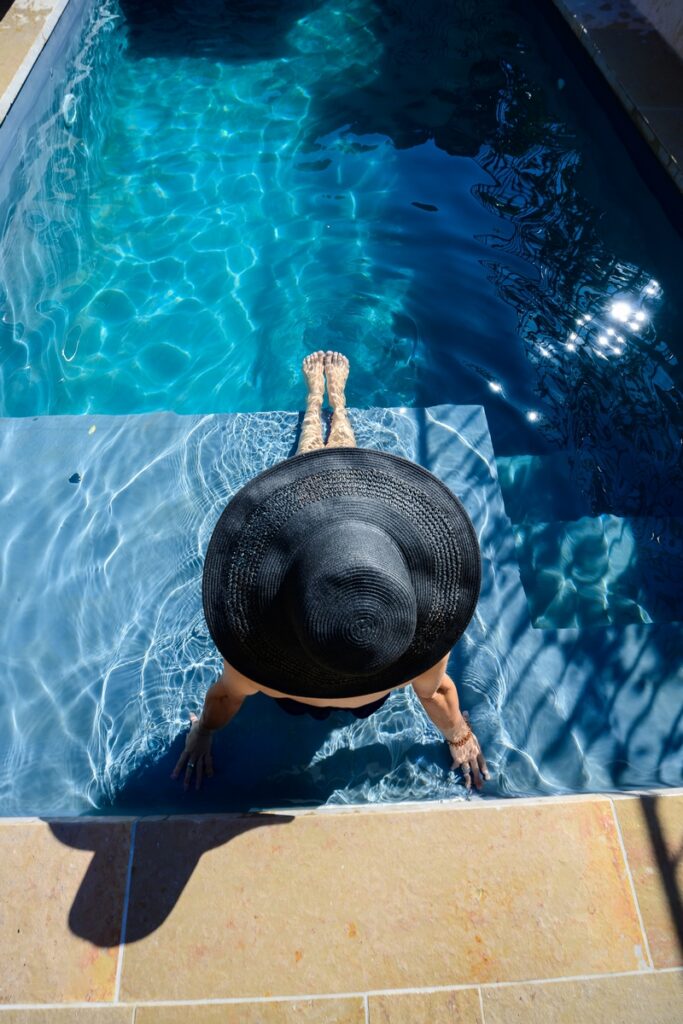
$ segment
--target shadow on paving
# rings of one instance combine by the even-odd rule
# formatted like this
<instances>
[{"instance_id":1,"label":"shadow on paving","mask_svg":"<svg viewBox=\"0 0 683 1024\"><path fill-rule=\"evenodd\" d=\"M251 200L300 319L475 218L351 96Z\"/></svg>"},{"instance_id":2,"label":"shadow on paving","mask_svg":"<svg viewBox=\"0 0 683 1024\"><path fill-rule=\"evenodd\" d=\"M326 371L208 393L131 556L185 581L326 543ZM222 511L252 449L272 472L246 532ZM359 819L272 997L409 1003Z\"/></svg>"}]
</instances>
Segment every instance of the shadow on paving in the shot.
<instances>
[{"instance_id":1,"label":"shadow on paving","mask_svg":"<svg viewBox=\"0 0 683 1024\"><path fill-rule=\"evenodd\" d=\"M128 912L125 923L125 943L131 943L144 938L158 929L172 912L203 854L232 840L252 829L291 822L292 815L246 815L208 821L183 819L171 828L157 822L142 822L137 827ZM111 831L101 822L47 822L55 838L65 845L78 850L93 850L93 857L82 880L69 914L68 925L74 934L100 947L115 947L121 942L121 911L124 905L126 882L126 864L121 858L113 871ZM119 912L106 912L113 905ZM163 831L163 841L158 842Z\"/></svg>"},{"instance_id":2,"label":"shadow on paving","mask_svg":"<svg viewBox=\"0 0 683 1024\"><path fill-rule=\"evenodd\" d=\"M92 850L94 854L72 905L68 923L73 933L100 947L116 947L121 940L132 943L147 937L161 926L173 910L203 854L227 843L253 829L292 822L294 816L283 814L253 815L203 820L178 819L174 824L152 821L139 822L137 826L128 910L125 919L125 935L121 935L120 913L103 913L103 892L111 892L114 906L121 909L125 903L126 865L121 857L113 875L110 837L110 830L94 822L47 822L53 834L62 843L74 849ZM665 843L657 809L658 798L641 797L641 805L675 933L683 953L683 898L676 881L676 867L683 853L682 849L670 852Z\"/></svg>"},{"instance_id":3,"label":"shadow on paving","mask_svg":"<svg viewBox=\"0 0 683 1024\"><path fill-rule=\"evenodd\" d=\"M668 908L681 952L683 955L683 895L677 884L676 875L678 866L683 860L683 840L681 840L678 849L670 852L666 844L658 813L658 797L642 796L640 799L641 809L648 831L650 841L654 854L666 897Z\"/></svg>"}]
</instances>

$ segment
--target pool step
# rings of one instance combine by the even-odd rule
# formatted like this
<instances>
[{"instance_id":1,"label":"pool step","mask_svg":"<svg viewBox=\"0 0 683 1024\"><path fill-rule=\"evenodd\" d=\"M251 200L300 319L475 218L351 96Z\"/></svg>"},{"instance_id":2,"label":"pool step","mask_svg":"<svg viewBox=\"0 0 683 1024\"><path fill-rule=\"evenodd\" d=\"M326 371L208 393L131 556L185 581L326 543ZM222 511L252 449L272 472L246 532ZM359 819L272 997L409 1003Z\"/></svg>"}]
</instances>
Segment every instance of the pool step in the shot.
<instances>
[{"instance_id":1,"label":"pool step","mask_svg":"<svg viewBox=\"0 0 683 1024\"><path fill-rule=\"evenodd\" d=\"M602 515L597 517L584 516L572 521L517 523L514 527L515 542L521 577L529 605L533 625L538 628L583 627L683 621L683 597L679 586L683 574L683 518L625 517Z\"/></svg>"},{"instance_id":2,"label":"pool step","mask_svg":"<svg viewBox=\"0 0 683 1024\"><path fill-rule=\"evenodd\" d=\"M507 515L513 523L543 523L574 520L595 514L596 506L615 515L633 516L643 512L648 515L683 516L683 494L677 490L671 473L665 480L665 472L648 480L648 485L637 487L624 481L606 498L601 497L602 477L592 464L582 464L582 453L559 451L545 455L525 454L496 458L496 469Z\"/></svg>"},{"instance_id":3,"label":"pool step","mask_svg":"<svg viewBox=\"0 0 683 1024\"><path fill-rule=\"evenodd\" d=\"M587 503L574 484L571 457L568 452L559 452L544 456L525 454L506 457L496 457L497 474L507 514L513 523L546 522L577 519L592 512Z\"/></svg>"},{"instance_id":4,"label":"pool step","mask_svg":"<svg viewBox=\"0 0 683 1024\"><path fill-rule=\"evenodd\" d=\"M169 775L182 750L189 711L198 709L221 663L202 618L201 562L215 522L232 495L251 477L293 453L301 417L293 411L256 414L44 417L0 420L0 475L6 486L0 509L2 592L11 595L0 619L0 744L6 768L0 782L3 814L56 816L92 813L93 805L118 814L188 813L188 797ZM616 786L665 785L680 780L680 749L675 734L683 622L644 622L634 604L663 619L680 552L673 546L661 563L662 579L632 587L628 575L631 534L642 548L634 521L620 541L617 521L581 524L563 517L519 526L517 544L502 498L486 419L482 407L443 406L424 409L349 410L359 444L422 462L459 496L472 518L482 553L482 587L476 613L453 653L452 671L495 771L488 790L491 795L593 791ZM288 717L262 694L252 698L216 741L217 779L192 796L192 811L246 811L254 808L439 799L458 793L440 737L408 689L394 694L375 719L334 724ZM533 602L536 624L589 623L586 601L601 588L607 595L606 629L533 629L528 605ZM562 599L550 609L560 581L569 575L579 596L572 611ZM547 599L527 598L520 580L519 546L528 588L542 579ZM67 718L45 699L46 681ZM680 522L666 524L670 537L681 538ZM647 603L652 590L662 597L658 608Z\"/></svg>"}]
</instances>

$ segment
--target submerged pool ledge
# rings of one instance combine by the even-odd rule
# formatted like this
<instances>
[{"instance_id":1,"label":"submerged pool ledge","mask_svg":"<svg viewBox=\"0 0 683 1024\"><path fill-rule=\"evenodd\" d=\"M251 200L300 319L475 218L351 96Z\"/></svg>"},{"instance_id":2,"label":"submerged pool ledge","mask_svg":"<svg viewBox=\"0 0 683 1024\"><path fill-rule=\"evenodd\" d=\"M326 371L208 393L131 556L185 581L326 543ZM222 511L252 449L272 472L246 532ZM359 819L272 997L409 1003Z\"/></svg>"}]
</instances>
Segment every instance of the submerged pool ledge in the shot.
<instances>
[{"instance_id":1,"label":"submerged pool ledge","mask_svg":"<svg viewBox=\"0 0 683 1024\"><path fill-rule=\"evenodd\" d=\"M203 621L200 587L203 555L215 523L228 500L250 477L294 452L300 413L193 416L166 413L132 416L47 417L0 420L0 473L6 488L0 507L1 564L4 593L12 595L0 625L0 670L6 683L0 694L0 744L5 753L0 773L0 805L5 815L141 814L182 812L188 805L169 773L181 750L189 711L198 709L221 663ZM485 798L605 791L681 784L677 727L667 708L677 705L683 623L642 623L586 629L534 629L521 581L513 531L504 506L485 414L479 406L441 406L424 409L349 410L360 445L396 453L424 464L459 495L475 524L482 553L482 588L477 610L449 665L493 771ZM263 694L251 698L216 740L217 774L192 804L197 813L448 798L461 792L444 743L409 689L394 692L378 714L350 723L341 711L325 722L290 717Z\"/></svg>"},{"instance_id":2,"label":"submerged pool ledge","mask_svg":"<svg viewBox=\"0 0 683 1024\"><path fill-rule=\"evenodd\" d=\"M3 895L1 1016L27 1024L45 1019L134 1024L277 1024L399 1024L422 1019L434 1024L505 1024L512 1019L540 1024L550 1020L639 1024L647 1017L661 1024L678 1024L683 982L683 950L676 916L683 872L679 853L683 830L683 790L663 795L574 797L397 808L339 808L334 811L104 820L0 821L0 883Z\"/></svg>"}]
</instances>

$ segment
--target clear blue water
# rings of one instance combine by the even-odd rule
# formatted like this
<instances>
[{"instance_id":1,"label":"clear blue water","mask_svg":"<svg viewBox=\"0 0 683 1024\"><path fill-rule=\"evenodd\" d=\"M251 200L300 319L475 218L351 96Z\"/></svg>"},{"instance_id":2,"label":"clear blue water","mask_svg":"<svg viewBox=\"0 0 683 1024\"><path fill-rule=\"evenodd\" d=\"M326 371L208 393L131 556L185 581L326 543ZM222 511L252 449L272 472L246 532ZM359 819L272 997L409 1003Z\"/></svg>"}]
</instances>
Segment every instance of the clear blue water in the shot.
<instances>
[{"instance_id":1,"label":"clear blue water","mask_svg":"<svg viewBox=\"0 0 683 1024\"><path fill-rule=\"evenodd\" d=\"M359 407L481 403L485 408L533 624L547 630L680 621L683 617L683 503L681 351L683 245L602 107L574 65L573 42L513 0L384 2L159 3L107 0L92 6L79 49L44 118L20 137L23 155L0 215L0 414L17 418L69 413L226 412L301 408L300 361L311 348L340 348L352 359L349 404Z\"/></svg>"},{"instance_id":2,"label":"clear blue water","mask_svg":"<svg viewBox=\"0 0 683 1024\"><path fill-rule=\"evenodd\" d=\"M473 403L484 405L498 458L562 454L552 489L577 504L568 519L600 515L665 519L653 532L668 535L683 506L681 364L683 309L678 278L683 244L553 30L513 0L401 2L299 0L226 5L105 0L93 6L79 53L55 88L51 113L21 139L25 154L2 212L0 246L0 414L18 416L70 413L126 413L170 409L182 413L298 409L302 402L300 359L313 348L341 348L353 362L348 401L356 407ZM513 463L503 466L508 498L528 470ZM609 314L615 301L625 302L645 319L620 321ZM563 559L558 541L547 552L561 576ZM666 548L681 569L679 540Z\"/></svg>"}]
</instances>

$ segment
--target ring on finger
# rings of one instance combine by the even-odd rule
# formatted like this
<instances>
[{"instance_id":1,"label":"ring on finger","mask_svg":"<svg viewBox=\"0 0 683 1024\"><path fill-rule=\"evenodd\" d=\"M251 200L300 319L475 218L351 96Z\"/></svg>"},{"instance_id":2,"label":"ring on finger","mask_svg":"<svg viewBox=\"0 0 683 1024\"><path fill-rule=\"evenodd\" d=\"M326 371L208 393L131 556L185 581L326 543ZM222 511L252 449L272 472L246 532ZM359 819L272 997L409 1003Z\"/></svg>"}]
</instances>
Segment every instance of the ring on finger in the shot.
<instances>
[{"instance_id":1,"label":"ring on finger","mask_svg":"<svg viewBox=\"0 0 683 1024\"><path fill-rule=\"evenodd\" d=\"M193 769L194 769L196 763L188 762L188 768Z\"/></svg>"}]
</instances>

